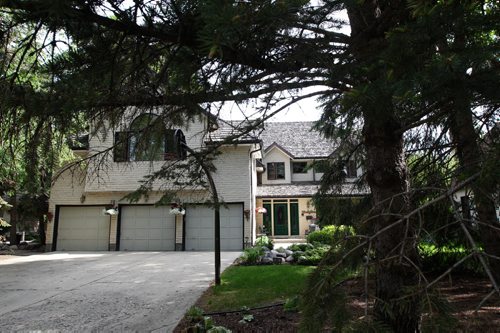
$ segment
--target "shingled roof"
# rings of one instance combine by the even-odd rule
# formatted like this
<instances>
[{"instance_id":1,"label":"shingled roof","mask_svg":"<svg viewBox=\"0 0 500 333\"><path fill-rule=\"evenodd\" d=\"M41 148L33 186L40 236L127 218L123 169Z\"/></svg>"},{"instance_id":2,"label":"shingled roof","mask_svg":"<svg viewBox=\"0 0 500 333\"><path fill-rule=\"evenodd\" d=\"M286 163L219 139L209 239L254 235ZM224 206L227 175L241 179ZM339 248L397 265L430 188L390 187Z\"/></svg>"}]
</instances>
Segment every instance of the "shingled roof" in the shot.
<instances>
[{"instance_id":1,"label":"shingled roof","mask_svg":"<svg viewBox=\"0 0 500 333\"><path fill-rule=\"evenodd\" d=\"M303 197L312 196L318 192L319 184L315 183L293 183L291 184L283 184L261 185L258 186L256 196L262 198L274 198L297 197ZM366 186L360 186L355 183L345 183L336 187L331 196L363 196L369 194L369 188Z\"/></svg>"},{"instance_id":2,"label":"shingled roof","mask_svg":"<svg viewBox=\"0 0 500 333\"><path fill-rule=\"evenodd\" d=\"M260 136L263 143L263 148L266 153L271 149L276 146L295 159L325 158L331 155L335 149L337 145L333 140L324 138L319 132L312 129L314 122L269 122L264 124L264 129Z\"/></svg>"},{"instance_id":3,"label":"shingled roof","mask_svg":"<svg viewBox=\"0 0 500 333\"><path fill-rule=\"evenodd\" d=\"M229 144L259 143L260 141L254 130L250 131L249 133L243 134L241 133L246 132L247 123L243 121L233 121L223 120L219 119L217 129L209 134L207 143L219 143L225 141Z\"/></svg>"}]
</instances>

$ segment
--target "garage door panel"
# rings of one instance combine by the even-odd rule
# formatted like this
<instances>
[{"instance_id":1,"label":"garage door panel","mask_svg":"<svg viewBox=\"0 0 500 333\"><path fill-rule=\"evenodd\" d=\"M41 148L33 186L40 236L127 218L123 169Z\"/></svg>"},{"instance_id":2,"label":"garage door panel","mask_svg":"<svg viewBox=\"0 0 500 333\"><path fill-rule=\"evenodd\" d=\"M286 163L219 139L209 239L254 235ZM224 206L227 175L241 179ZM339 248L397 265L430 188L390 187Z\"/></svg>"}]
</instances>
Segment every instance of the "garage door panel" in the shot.
<instances>
[{"instance_id":1,"label":"garage door panel","mask_svg":"<svg viewBox=\"0 0 500 333\"><path fill-rule=\"evenodd\" d=\"M59 207L59 214L56 247L57 250L72 251L107 251L109 242L109 217L102 213L104 206L95 207L81 206L75 207Z\"/></svg>"},{"instance_id":2,"label":"garage door panel","mask_svg":"<svg viewBox=\"0 0 500 333\"><path fill-rule=\"evenodd\" d=\"M214 249L214 210L208 206L198 205L186 207L186 233L185 246L186 250L194 250L205 251ZM229 204L226 208L221 206L221 250L242 250L243 244L243 210L241 204Z\"/></svg>"},{"instance_id":3,"label":"garage door panel","mask_svg":"<svg viewBox=\"0 0 500 333\"><path fill-rule=\"evenodd\" d=\"M143 206L126 206L122 208L121 223L120 249L131 251L169 251L175 249L175 216L169 213L169 208L165 207Z\"/></svg>"}]
</instances>

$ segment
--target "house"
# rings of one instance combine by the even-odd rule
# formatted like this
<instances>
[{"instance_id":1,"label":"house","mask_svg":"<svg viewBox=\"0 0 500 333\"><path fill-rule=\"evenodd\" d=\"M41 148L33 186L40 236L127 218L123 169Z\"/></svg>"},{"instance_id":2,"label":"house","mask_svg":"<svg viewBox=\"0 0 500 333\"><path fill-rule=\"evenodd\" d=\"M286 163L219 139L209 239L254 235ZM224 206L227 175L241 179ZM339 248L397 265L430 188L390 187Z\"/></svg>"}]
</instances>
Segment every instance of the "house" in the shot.
<instances>
[{"instance_id":1,"label":"house","mask_svg":"<svg viewBox=\"0 0 500 333\"><path fill-rule=\"evenodd\" d=\"M176 135L181 134L187 146L194 150L216 144L219 153L214 160L216 170L213 175L218 194L224 205L221 209L221 250L241 250L255 241L265 225L273 237L303 236L315 213L311 198L317 189L322 171L310 167L314 161L326 158L334 152L335 145L310 129L313 123L267 123L259 138L250 134L240 137L228 144L221 144L231 133L235 125L206 114L178 128L167 128L157 113L143 113L131 110L116 123L105 122L104 129L95 130L91 127L87 145L80 142L74 148L74 153L87 162L61 170L53 182L49 204L47 239L47 250L87 250L158 251L181 250L195 251L214 250L214 211L206 202L211 198L208 190L193 183L177 189L175 202L169 202L165 205L154 205L173 183L169 181L155 181L149 194L132 203L124 197L137 189L144 176L157 171L166 165L182 164L175 142ZM362 170L352 163L347 171L349 179L355 179ZM160 131L149 131L147 126L159 126ZM257 207L267 208L267 214L260 214L263 210Z\"/></svg>"},{"instance_id":2,"label":"house","mask_svg":"<svg viewBox=\"0 0 500 333\"><path fill-rule=\"evenodd\" d=\"M257 231L265 232L275 238L297 237L302 239L312 222L316 221L317 217L312 198L317 191L323 174L320 161L328 158L338 150L338 143L321 136L319 132L312 130L313 122L283 122L281 123L266 123L260 137L262 141L262 153L263 157L260 165L256 198L257 207L262 207L266 213L256 215ZM341 185L341 190L338 195L344 197L353 197L366 195L368 190L359 190L354 183L362 174L362 169L359 163L354 159L350 159L344 171L346 175L346 182Z\"/></svg>"},{"instance_id":3,"label":"house","mask_svg":"<svg viewBox=\"0 0 500 333\"><path fill-rule=\"evenodd\" d=\"M114 124L106 122L104 128L96 131L91 127L88 145L79 145L74 152L83 159L93 155L86 163L66 168L60 172L54 180L49 201L49 221L47 229L47 250L115 250L132 251L213 250L214 216L213 209L204 203L211 198L208 190L197 185L185 186L176 193L176 204L182 205L182 209L172 209L171 205L156 206L155 204L169 186L168 182L154 182L151 193L132 204L123 197L137 189L144 176L159 170L164 165L180 163L173 140L176 130L181 130L188 147L195 150L215 142L212 138L216 128L213 117L201 116L178 128L166 128L158 114L130 111ZM255 238L252 231L255 227L255 205L254 196L256 183L255 160L260 158L258 140L247 138L230 145L223 145L218 149L220 153L214 162L217 171L213 175L220 198L225 204L221 209L221 250L241 250ZM145 126L160 126L160 131L149 131Z\"/></svg>"}]
</instances>

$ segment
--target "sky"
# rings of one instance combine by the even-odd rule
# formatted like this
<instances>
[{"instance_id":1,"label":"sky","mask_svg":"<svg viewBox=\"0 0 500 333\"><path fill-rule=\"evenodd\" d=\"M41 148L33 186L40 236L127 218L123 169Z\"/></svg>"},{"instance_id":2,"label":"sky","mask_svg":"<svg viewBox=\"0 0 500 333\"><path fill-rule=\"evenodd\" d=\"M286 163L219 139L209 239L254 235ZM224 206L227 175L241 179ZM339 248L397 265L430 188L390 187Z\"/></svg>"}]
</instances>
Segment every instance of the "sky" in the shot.
<instances>
[{"instance_id":1,"label":"sky","mask_svg":"<svg viewBox=\"0 0 500 333\"><path fill-rule=\"evenodd\" d=\"M314 98L305 99L292 105L287 109L280 112L272 117L269 121L278 122L314 121L319 119L322 114L315 96ZM222 119L231 120L241 120L245 118L245 115L241 112L239 107L234 103L229 103L223 107L219 115ZM338 18L347 22L348 21L347 12L345 11L341 11L335 16ZM347 25L336 31L345 34L350 34L350 26ZM134 5L133 0L125 0L122 6L125 7L129 7ZM323 1L317 0L311 0L311 5L318 5ZM313 92L315 88L310 88L308 92ZM319 90L320 88L315 89Z\"/></svg>"}]
</instances>

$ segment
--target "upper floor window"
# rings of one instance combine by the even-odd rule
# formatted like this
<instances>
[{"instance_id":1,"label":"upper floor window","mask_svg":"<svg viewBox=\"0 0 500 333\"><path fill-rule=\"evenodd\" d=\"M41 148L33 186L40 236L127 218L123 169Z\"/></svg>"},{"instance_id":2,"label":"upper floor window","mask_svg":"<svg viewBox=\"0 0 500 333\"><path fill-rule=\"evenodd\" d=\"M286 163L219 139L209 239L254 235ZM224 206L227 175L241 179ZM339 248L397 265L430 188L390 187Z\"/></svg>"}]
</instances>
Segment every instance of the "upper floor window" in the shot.
<instances>
[{"instance_id":1,"label":"upper floor window","mask_svg":"<svg viewBox=\"0 0 500 333\"><path fill-rule=\"evenodd\" d=\"M164 124L159 116L152 114L142 114L135 118L129 127L129 131L117 132L115 134L114 160L117 162L132 161L157 161L175 159L177 156L176 148L174 142L174 130L170 130L166 129Z\"/></svg>"},{"instance_id":2,"label":"upper floor window","mask_svg":"<svg viewBox=\"0 0 500 333\"><path fill-rule=\"evenodd\" d=\"M347 163L345 171L346 173L346 177L349 178L356 178L357 176L357 168L356 161L352 160L349 160Z\"/></svg>"},{"instance_id":3,"label":"upper floor window","mask_svg":"<svg viewBox=\"0 0 500 333\"><path fill-rule=\"evenodd\" d=\"M285 179L285 163L283 162L270 162L272 163L267 163L267 176L268 180L272 180Z\"/></svg>"},{"instance_id":4,"label":"upper floor window","mask_svg":"<svg viewBox=\"0 0 500 333\"><path fill-rule=\"evenodd\" d=\"M294 174L301 173L307 173L307 162L292 162L292 170Z\"/></svg>"}]
</instances>

